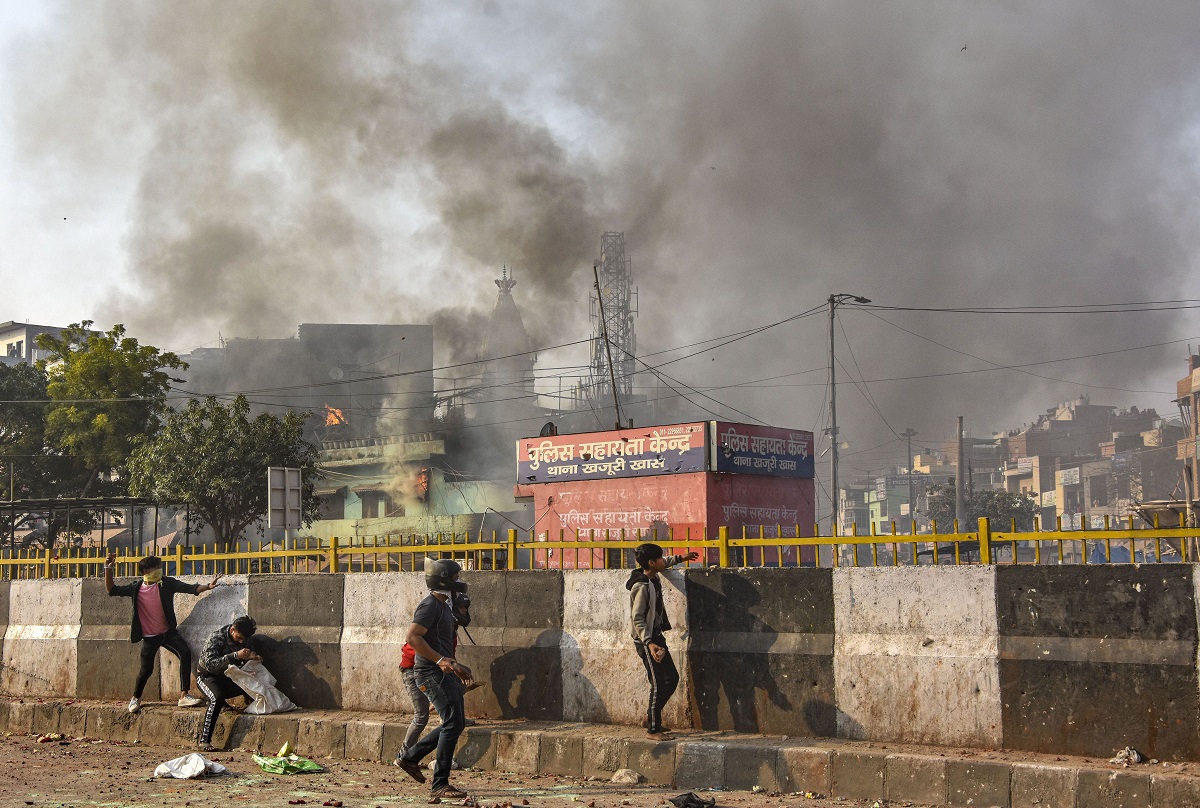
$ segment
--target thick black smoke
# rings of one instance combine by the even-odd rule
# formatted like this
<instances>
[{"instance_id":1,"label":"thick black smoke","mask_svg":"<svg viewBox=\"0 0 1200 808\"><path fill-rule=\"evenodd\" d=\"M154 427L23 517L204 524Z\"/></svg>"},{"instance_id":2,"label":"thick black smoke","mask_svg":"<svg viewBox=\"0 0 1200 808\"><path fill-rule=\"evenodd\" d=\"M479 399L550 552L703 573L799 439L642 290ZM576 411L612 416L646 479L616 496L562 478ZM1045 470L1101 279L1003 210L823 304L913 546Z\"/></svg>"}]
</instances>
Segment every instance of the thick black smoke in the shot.
<instances>
[{"instance_id":1,"label":"thick black smoke","mask_svg":"<svg viewBox=\"0 0 1200 808\"><path fill-rule=\"evenodd\" d=\"M604 229L626 232L639 292L639 352L653 365L678 355L653 352L783 319L845 291L891 306L979 306L1113 302L1187 297L1196 248L1197 72L1193 4L830 3L482 3L446 9L440 3L288 2L67 3L48 29L11 56L25 66L12 103L26 159L43 161L49 185L112 174L131 186L127 240L128 278L93 319L125 322L139 337L175 348L210 341L213 334L282 336L301 322L440 322L440 339L469 355L478 313L490 312L500 265L516 269L526 326L543 346L587 336L590 271ZM1005 366L1200 336L1193 317L1182 314L1008 317L876 312L846 310L838 315L839 421L854 452L887 443L881 454L859 456L865 466L903 459L892 433L911 426L928 438L950 434L957 413L976 434L1019 424L1058 401L1089 393L1093 402L1171 408L1173 381L1184 373L1184 345L1032 368L1045 379L1009 371L882 382L989 366L964 352ZM818 430L823 424L827 321L819 314L664 368L691 399L724 416ZM542 365L569 364L543 352Z\"/></svg>"}]
</instances>

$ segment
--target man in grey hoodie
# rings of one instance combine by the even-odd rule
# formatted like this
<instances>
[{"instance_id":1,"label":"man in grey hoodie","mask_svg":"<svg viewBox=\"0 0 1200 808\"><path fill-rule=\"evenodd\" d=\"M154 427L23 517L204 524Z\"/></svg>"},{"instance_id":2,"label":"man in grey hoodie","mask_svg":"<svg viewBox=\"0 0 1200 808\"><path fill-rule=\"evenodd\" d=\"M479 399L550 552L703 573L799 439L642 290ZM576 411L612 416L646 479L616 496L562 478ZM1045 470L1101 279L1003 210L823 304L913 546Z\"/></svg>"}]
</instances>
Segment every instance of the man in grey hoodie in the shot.
<instances>
[{"instance_id":1,"label":"man in grey hoodie","mask_svg":"<svg viewBox=\"0 0 1200 808\"><path fill-rule=\"evenodd\" d=\"M648 708L642 723L651 739L669 741L672 737L661 724L662 708L678 686L679 675L666 644L664 632L672 628L665 611L659 574L667 568L681 562L698 559L696 551L681 555L664 556L662 547L653 543L644 543L635 548L634 553L638 568L633 570L625 586L630 593L631 633L636 650L647 672L650 688Z\"/></svg>"}]
</instances>

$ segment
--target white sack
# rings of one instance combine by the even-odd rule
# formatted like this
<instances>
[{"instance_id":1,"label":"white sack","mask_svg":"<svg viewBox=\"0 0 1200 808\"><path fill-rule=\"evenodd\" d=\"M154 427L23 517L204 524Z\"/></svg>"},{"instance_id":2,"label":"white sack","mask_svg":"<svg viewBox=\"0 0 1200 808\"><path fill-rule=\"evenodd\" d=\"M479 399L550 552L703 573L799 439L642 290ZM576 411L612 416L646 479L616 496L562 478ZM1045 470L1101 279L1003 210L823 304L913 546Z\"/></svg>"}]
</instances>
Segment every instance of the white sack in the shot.
<instances>
[{"instance_id":1,"label":"white sack","mask_svg":"<svg viewBox=\"0 0 1200 808\"><path fill-rule=\"evenodd\" d=\"M193 779L202 776L224 774L228 771L226 767L218 763L208 760L202 755L198 753L191 753L163 763L155 769L154 776L158 778Z\"/></svg>"},{"instance_id":2,"label":"white sack","mask_svg":"<svg viewBox=\"0 0 1200 808\"><path fill-rule=\"evenodd\" d=\"M249 660L240 668L234 665L228 666L225 672L229 679L253 698L252 702L244 711L249 714L263 714L287 712L296 709L296 705L274 686L277 681L259 660Z\"/></svg>"}]
</instances>

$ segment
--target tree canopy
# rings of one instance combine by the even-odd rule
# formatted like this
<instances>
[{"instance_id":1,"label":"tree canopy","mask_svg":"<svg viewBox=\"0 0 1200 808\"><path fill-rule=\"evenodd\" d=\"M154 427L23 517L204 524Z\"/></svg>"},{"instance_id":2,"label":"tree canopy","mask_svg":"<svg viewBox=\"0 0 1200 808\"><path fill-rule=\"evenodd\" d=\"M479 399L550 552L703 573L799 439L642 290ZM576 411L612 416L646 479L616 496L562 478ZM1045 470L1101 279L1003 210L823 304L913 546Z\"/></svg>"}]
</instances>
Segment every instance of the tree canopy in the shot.
<instances>
[{"instance_id":1,"label":"tree canopy","mask_svg":"<svg viewBox=\"0 0 1200 808\"><path fill-rule=\"evenodd\" d=\"M46 445L45 424L49 402L46 374L41 370L25 364L0 365L0 401L6 402L0 409L0 468L3 472L3 494L0 499L8 499L10 480L13 498L20 499L53 496L63 482L71 477L72 461Z\"/></svg>"},{"instance_id":2,"label":"tree canopy","mask_svg":"<svg viewBox=\"0 0 1200 808\"><path fill-rule=\"evenodd\" d=\"M44 421L46 441L72 457L87 476L80 496L87 495L102 471L123 470L137 440L156 433L168 408L166 397L172 380L167 369L185 369L188 365L171 352L162 352L126 335L124 326L119 324L103 334L90 330L91 321L83 321L63 329L59 335L41 333L35 341L52 355L37 365L47 376L46 392L53 402Z\"/></svg>"},{"instance_id":3,"label":"tree canopy","mask_svg":"<svg viewBox=\"0 0 1200 808\"><path fill-rule=\"evenodd\" d=\"M960 525L960 529L971 530L971 526L980 518L987 517L993 526L1007 527L1014 518L1019 529L1026 530L1032 529L1037 507L1035 500L1027 494L988 489L969 492L966 504L967 526ZM944 485L934 486L928 490L928 516L938 521L940 529L952 525L956 512L956 489L954 481L950 480Z\"/></svg>"},{"instance_id":4,"label":"tree canopy","mask_svg":"<svg viewBox=\"0 0 1200 808\"><path fill-rule=\"evenodd\" d=\"M189 402L185 408L169 415L163 428L154 436L141 441L129 459L131 493L164 502L189 503L194 526L211 525L220 546L231 547L247 528L264 520L267 509L267 468L289 467L302 469L302 508L306 526L317 517L319 504L314 491L318 449L303 437L303 427L307 414L289 411L281 417L264 413L251 420L248 401L241 395L227 406L213 396Z\"/></svg>"}]
</instances>

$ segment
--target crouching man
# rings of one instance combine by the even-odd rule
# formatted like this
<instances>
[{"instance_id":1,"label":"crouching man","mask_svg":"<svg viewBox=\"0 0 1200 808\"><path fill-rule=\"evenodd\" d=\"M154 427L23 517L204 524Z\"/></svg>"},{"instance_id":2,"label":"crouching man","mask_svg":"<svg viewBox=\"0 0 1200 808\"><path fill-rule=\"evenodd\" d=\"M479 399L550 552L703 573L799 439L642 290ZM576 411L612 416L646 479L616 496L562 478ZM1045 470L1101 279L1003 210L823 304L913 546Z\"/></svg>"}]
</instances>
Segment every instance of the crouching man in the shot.
<instances>
[{"instance_id":1,"label":"crouching man","mask_svg":"<svg viewBox=\"0 0 1200 808\"><path fill-rule=\"evenodd\" d=\"M127 597L132 599L131 643L141 642L141 663L128 709L130 713L140 712L143 692L152 672L158 649L163 648L176 656L179 662L180 696L177 704L181 707L193 707L203 702L190 694L192 668L190 648L178 630L174 606L174 595L181 593L195 595L214 590L221 576L217 574L209 584L191 584L163 574L161 558L152 555L142 558L138 564L141 580L119 585L114 582L115 553L108 553L104 567L106 592L113 597Z\"/></svg>"},{"instance_id":2,"label":"crouching man","mask_svg":"<svg viewBox=\"0 0 1200 808\"><path fill-rule=\"evenodd\" d=\"M237 696L249 696L224 673L231 664L241 668L249 660L261 660L261 656L252 647L252 638L256 631L256 622L249 615L243 615L211 634L206 642L199 659L197 681L199 687L209 700L202 727L199 747L200 751L212 751L214 747L211 742L217 719L227 699Z\"/></svg>"}]
</instances>

